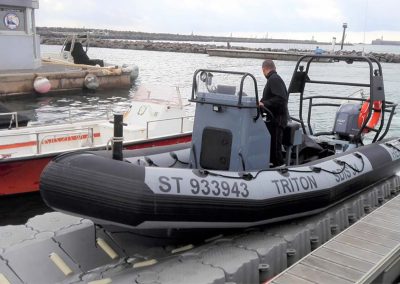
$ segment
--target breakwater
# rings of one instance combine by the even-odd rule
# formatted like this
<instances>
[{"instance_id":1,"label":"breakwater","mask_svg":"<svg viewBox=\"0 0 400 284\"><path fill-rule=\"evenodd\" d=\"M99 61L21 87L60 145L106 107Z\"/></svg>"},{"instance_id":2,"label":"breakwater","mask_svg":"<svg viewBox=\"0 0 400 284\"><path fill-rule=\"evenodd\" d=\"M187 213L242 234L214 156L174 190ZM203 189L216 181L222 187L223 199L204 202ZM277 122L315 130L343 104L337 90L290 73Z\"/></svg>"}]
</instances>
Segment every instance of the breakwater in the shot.
<instances>
[{"instance_id":1,"label":"breakwater","mask_svg":"<svg viewBox=\"0 0 400 284\"><path fill-rule=\"evenodd\" d=\"M146 50L155 51L173 52L194 53L206 54L208 49L212 49L227 48L229 45L204 44L173 42L149 41L116 40L92 39L89 45L93 47L120 49ZM400 63L400 54L370 52L365 54L367 56L371 56L376 58L381 62ZM241 50L259 51L270 52L289 52L294 53L299 52L312 52L312 50L294 49L284 50L286 49L258 48L252 48L235 46L230 49ZM52 37L48 38L44 37L41 41L42 44L55 45L61 45L65 39ZM362 51L342 51L342 54L362 55Z\"/></svg>"},{"instance_id":2,"label":"breakwater","mask_svg":"<svg viewBox=\"0 0 400 284\"><path fill-rule=\"evenodd\" d=\"M267 38L242 37L230 36L219 36L205 35L185 34L159 33L153 33L134 31L120 31L114 30L92 29L88 30L84 28L72 28L50 27L37 27L37 33L46 38L57 37L61 34L71 33L80 34L88 34L92 37L103 39L141 40L181 41L212 42L226 42L259 43L279 43L302 44L316 44L314 45L331 44L328 42L319 42L315 40L309 40L305 39L301 40L291 39ZM350 45L352 44L345 43L345 45Z\"/></svg>"}]
</instances>

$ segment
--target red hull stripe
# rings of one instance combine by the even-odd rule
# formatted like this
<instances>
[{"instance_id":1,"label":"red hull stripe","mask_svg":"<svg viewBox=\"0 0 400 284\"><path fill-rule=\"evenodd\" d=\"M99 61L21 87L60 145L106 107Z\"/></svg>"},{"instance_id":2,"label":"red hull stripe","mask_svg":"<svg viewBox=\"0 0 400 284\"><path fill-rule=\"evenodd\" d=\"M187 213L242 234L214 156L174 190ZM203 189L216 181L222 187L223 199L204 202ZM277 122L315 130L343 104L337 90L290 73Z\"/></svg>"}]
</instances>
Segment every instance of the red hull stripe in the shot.
<instances>
[{"instance_id":1,"label":"red hull stripe","mask_svg":"<svg viewBox=\"0 0 400 284\"><path fill-rule=\"evenodd\" d=\"M55 138L48 139L44 140L42 144L61 143L59 142L73 141L87 139L89 135L86 134L82 135L74 135L65 137ZM25 142L10 144L0 145L0 150L10 149L28 147L37 145L37 141L27 141L29 142ZM94 138L97 138L101 136L100 133L94 133Z\"/></svg>"}]
</instances>

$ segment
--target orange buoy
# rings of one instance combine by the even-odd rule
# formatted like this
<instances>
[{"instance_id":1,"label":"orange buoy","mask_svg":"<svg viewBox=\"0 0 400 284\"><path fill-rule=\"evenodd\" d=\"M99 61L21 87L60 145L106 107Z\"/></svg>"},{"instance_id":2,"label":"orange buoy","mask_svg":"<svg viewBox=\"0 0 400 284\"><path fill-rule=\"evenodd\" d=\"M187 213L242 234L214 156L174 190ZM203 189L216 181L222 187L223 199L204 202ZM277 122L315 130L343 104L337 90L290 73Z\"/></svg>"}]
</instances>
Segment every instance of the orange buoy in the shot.
<instances>
[{"instance_id":1,"label":"orange buoy","mask_svg":"<svg viewBox=\"0 0 400 284\"><path fill-rule=\"evenodd\" d=\"M371 129L375 127L380 119L381 115L382 107L382 101L377 100L373 102L372 114L367 124L366 123L366 127L363 132L364 133L368 133ZM368 116L370 103L370 99L368 98L363 104L360 111L358 119L358 127L360 128L364 123Z\"/></svg>"}]
</instances>

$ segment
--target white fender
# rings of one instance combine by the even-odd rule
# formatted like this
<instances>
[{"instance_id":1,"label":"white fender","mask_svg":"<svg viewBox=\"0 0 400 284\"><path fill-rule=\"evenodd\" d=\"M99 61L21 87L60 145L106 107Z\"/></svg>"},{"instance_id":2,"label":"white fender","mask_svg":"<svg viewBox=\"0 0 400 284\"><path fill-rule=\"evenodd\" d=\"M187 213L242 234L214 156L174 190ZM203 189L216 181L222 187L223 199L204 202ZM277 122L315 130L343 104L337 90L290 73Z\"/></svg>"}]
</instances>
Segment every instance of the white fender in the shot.
<instances>
[{"instance_id":1,"label":"white fender","mask_svg":"<svg viewBox=\"0 0 400 284\"><path fill-rule=\"evenodd\" d=\"M34 81L33 86L35 91L42 94L49 92L51 88L51 86L50 82L47 78L43 77L36 77L36 78Z\"/></svg>"},{"instance_id":2,"label":"white fender","mask_svg":"<svg viewBox=\"0 0 400 284\"><path fill-rule=\"evenodd\" d=\"M125 64L123 65L122 66L122 72L126 73L130 73L130 78L131 82L133 82L138 78L139 74L139 69L137 65L129 65Z\"/></svg>"},{"instance_id":3,"label":"white fender","mask_svg":"<svg viewBox=\"0 0 400 284\"><path fill-rule=\"evenodd\" d=\"M99 81L96 75L90 73L85 76L84 83L85 87L91 90L96 90L99 86Z\"/></svg>"}]
</instances>

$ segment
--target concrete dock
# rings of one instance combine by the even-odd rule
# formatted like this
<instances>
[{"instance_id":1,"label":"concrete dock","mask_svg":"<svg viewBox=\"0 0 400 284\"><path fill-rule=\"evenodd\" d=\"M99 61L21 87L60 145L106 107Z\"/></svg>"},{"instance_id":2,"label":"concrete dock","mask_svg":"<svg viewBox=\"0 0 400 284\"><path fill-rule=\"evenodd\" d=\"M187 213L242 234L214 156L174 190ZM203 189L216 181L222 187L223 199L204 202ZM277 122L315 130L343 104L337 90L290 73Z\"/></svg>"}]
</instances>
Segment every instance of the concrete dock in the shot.
<instances>
[{"instance_id":1,"label":"concrete dock","mask_svg":"<svg viewBox=\"0 0 400 284\"><path fill-rule=\"evenodd\" d=\"M13 96L18 95L31 94L35 92L34 87L34 82L36 78L41 77L47 78L51 85L50 92L57 92L79 90L85 89L85 79L88 74L96 75L99 85L98 89L119 88L130 88L132 84L131 79L131 70L125 70L119 66L102 67L65 63L42 59L42 66L36 69L0 70L0 96Z\"/></svg>"},{"instance_id":2,"label":"concrete dock","mask_svg":"<svg viewBox=\"0 0 400 284\"><path fill-rule=\"evenodd\" d=\"M99 85L98 89L123 88L129 89L132 86L131 71L126 71L122 68L118 66L100 67L85 65L53 62L49 60L43 60L42 66L36 69L8 70L0 71L0 97L5 96L13 96L31 94L35 92L33 84L36 78L41 77L47 78L50 82L51 86L50 92L55 93L57 92L79 90L85 88L85 79L88 74L96 75Z\"/></svg>"},{"instance_id":3,"label":"concrete dock","mask_svg":"<svg viewBox=\"0 0 400 284\"><path fill-rule=\"evenodd\" d=\"M308 53L294 52L275 52L247 50L229 49L207 49L207 53L211 56L227 57L236 58L246 58L267 59L287 61L297 61L302 56ZM320 62L331 62L325 58L321 58Z\"/></svg>"}]
</instances>

